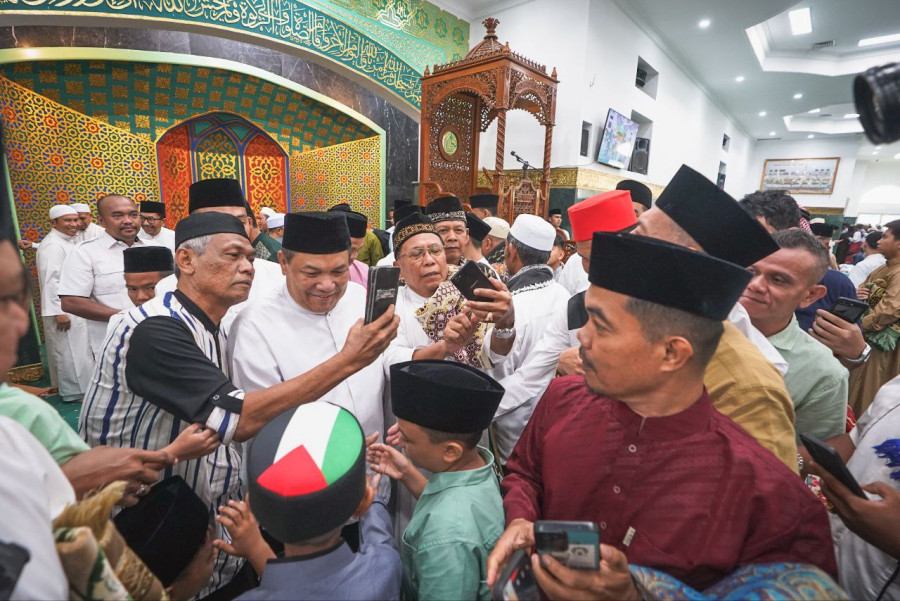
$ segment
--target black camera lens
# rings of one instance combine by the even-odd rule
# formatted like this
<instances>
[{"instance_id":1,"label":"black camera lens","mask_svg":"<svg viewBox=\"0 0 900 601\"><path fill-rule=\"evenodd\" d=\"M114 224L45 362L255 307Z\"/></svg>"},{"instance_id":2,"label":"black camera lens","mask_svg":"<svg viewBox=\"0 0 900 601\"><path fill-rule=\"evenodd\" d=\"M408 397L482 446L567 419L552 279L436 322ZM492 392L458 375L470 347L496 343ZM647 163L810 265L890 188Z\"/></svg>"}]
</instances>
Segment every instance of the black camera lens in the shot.
<instances>
[{"instance_id":1,"label":"black camera lens","mask_svg":"<svg viewBox=\"0 0 900 601\"><path fill-rule=\"evenodd\" d=\"M888 144L900 139L900 63L893 63L873 68L858 75L854 81L854 96L856 108L863 128L869 140L875 144Z\"/></svg>"}]
</instances>

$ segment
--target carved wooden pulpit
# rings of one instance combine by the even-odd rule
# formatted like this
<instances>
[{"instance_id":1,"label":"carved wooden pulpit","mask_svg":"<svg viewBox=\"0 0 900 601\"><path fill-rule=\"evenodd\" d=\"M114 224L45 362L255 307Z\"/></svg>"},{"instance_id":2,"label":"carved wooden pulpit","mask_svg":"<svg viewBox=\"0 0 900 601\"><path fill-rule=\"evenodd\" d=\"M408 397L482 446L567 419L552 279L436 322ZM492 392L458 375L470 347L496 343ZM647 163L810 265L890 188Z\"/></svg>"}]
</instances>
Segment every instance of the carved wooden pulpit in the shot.
<instances>
[{"instance_id":1,"label":"carved wooden pulpit","mask_svg":"<svg viewBox=\"0 0 900 601\"><path fill-rule=\"evenodd\" d=\"M487 30L484 40L477 45L461 60L444 65L435 65L432 73L427 67L422 78L422 98L419 202L423 205L444 194L453 194L464 201L477 190L479 137L497 118L497 138L494 173L488 172L493 192L501 197L499 214L511 223L518 214L529 213L546 217L552 137L554 123L557 86L556 69L548 76L546 67L511 51L509 45L499 43L495 30L500 21L490 17L483 22ZM507 111L517 109L525 110L534 116L545 129L542 174L538 188L529 180L516 181L508 185L503 171Z\"/></svg>"}]
</instances>

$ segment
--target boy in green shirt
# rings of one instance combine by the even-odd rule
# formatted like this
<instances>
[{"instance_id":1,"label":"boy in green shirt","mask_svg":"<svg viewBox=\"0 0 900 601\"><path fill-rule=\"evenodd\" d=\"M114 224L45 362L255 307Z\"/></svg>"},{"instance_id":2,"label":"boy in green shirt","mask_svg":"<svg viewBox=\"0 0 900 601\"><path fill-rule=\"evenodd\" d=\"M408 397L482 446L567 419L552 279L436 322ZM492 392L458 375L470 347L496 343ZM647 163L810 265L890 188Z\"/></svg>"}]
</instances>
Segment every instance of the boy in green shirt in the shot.
<instances>
[{"instance_id":1,"label":"boy in green shirt","mask_svg":"<svg viewBox=\"0 0 900 601\"><path fill-rule=\"evenodd\" d=\"M402 538L401 556L404 569L404 599L490 599L490 591L486 583L486 559L504 529L504 515L501 496L491 453L477 444L484 429L490 425L504 392L496 380L471 367L443 360L418 360L391 366L391 387L393 411L398 419L399 445L405 449L406 455L386 444L371 444L368 457L373 470L399 480L419 500ZM417 467L432 473L427 478Z\"/></svg>"}]
</instances>

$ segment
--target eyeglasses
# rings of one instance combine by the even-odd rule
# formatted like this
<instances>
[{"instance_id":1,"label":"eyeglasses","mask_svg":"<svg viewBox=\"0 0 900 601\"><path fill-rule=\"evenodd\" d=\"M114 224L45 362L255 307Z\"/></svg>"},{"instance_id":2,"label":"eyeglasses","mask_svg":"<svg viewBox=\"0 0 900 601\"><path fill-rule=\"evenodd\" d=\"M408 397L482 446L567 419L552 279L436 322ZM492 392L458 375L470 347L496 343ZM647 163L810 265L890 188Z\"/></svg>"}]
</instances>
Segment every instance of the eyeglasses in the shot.
<instances>
[{"instance_id":1,"label":"eyeglasses","mask_svg":"<svg viewBox=\"0 0 900 601\"><path fill-rule=\"evenodd\" d=\"M427 253L436 258L440 256L444 253L444 247L440 244L434 244L427 247L418 247L396 258L401 258L408 257L413 261L419 261L423 259Z\"/></svg>"},{"instance_id":2,"label":"eyeglasses","mask_svg":"<svg viewBox=\"0 0 900 601\"><path fill-rule=\"evenodd\" d=\"M142 215L142 220L147 223L151 225L161 221L163 220L161 218L145 216Z\"/></svg>"}]
</instances>

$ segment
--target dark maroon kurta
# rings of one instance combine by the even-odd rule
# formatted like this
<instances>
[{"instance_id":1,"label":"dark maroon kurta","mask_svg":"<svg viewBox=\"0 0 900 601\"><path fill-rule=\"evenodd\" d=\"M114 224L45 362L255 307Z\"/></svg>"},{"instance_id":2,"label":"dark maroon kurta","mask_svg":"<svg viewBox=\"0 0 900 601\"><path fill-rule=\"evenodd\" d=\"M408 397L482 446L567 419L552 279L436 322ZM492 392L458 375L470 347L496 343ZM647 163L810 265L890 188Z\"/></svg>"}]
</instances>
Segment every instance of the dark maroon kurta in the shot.
<instances>
[{"instance_id":1,"label":"dark maroon kurta","mask_svg":"<svg viewBox=\"0 0 900 601\"><path fill-rule=\"evenodd\" d=\"M729 419L714 409L706 392L694 405L674 416L644 419L621 402L592 394L581 375L555 379L538 404L507 464L508 474L502 483L507 524L515 518L594 521L601 527L601 541L625 552L630 563L659 569L702 591L743 565L776 562L798 562L816 565L836 578L836 566L826 511L798 476ZM630 527L634 529L629 545L624 542Z\"/></svg>"}]
</instances>

